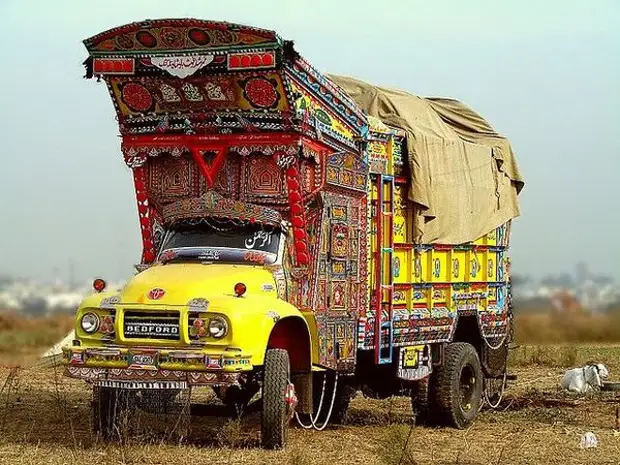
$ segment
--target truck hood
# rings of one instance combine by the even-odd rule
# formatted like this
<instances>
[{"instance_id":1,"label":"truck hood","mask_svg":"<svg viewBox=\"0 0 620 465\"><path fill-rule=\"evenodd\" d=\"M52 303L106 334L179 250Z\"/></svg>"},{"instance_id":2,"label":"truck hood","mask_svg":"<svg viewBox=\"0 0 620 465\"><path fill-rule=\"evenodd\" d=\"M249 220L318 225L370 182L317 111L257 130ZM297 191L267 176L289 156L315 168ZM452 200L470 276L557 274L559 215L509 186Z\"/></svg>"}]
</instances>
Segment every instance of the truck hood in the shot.
<instances>
[{"instance_id":1,"label":"truck hood","mask_svg":"<svg viewBox=\"0 0 620 465\"><path fill-rule=\"evenodd\" d=\"M277 296L275 281L271 272L260 266L242 265L187 263L169 263L154 265L131 278L120 293L120 301L124 304L141 304L170 306L187 305L192 299L203 298L208 300L213 304L223 300L234 298L234 288L237 283L244 283L247 289L245 297L250 298L254 296Z\"/></svg>"}]
</instances>

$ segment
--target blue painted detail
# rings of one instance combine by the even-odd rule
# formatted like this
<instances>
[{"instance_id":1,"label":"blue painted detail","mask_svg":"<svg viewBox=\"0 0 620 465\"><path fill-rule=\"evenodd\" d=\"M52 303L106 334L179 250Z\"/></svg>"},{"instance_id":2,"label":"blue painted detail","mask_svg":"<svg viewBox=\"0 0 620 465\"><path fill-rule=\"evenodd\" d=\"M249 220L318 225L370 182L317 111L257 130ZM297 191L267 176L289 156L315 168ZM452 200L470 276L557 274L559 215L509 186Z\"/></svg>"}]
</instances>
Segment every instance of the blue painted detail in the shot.
<instances>
[{"instance_id":1,"label":"blue painted detail","mask_svg":"<svg viewBox=\"0 0 620 465\"><path fill-rule=\"evenodd\" d=\"M505 279L505 272L503 264L504 260L503 259L504 257L502 252L499 252L497 256L497 275L498 281L504 281Z\"/></svg>"},{"instance_id":2,"label":"blue painted detail","mask_svg":"<svg viewBox=\"0 0 620 465\"><path fill-rule=\"evenodd\" d=\"M414 289L428 289L432 288L433 284L431 283L414 283L413 286Z\"/></svg>"},{"instance_id":3,"label":"blue painted detail","mask_svg":"<svg viewBox=\"0 0 620 465\"><path fill-rule=\"evenodd\" d=\"M498 309L503 309L505 301L505 289L503 286L497 288L497 305L496 305Z\"/></svg>"}]
</instances>

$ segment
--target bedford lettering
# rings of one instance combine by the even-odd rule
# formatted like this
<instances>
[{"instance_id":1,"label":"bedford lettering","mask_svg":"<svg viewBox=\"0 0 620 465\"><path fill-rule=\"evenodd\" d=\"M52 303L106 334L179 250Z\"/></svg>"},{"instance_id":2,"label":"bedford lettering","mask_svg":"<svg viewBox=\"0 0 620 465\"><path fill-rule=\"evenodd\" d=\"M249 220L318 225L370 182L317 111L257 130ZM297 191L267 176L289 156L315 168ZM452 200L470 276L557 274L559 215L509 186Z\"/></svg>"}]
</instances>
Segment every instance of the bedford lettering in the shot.
<instances>
[{"instance_id":1,"label":"bedford lettering","mask_svg":"<svg viewBox=\"0 0 620 465\"><path fill-rule=\"evenodd\" d=\"M149 325L127 324L126 327L126 333L149 335L153 334L164 335L174 335L178 334L179 330L178 326L158 325Z\"/></svg>"}]
</instances>

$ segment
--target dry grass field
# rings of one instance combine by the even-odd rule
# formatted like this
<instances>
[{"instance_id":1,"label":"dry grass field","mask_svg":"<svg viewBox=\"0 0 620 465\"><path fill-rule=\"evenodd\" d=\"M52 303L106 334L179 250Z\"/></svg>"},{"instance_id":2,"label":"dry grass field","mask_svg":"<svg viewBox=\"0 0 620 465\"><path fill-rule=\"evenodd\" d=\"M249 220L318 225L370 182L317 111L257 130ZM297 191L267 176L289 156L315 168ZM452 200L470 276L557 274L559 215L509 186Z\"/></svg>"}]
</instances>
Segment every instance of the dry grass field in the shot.
<instances>
[{"instance_id":1,"label":"dry grass field","mask_svg":"<svg viewBox=\"0 0 620 465\"><path fill-rule=\"evenodd\" d=\"M41 464L275 464L298 465L321 464L497 464L620 464L620 436L614 435L615 401L613 393L601 393L587 397L570 396L558 391L557 383L566 368L592 360L600 361L610 366L611 378L620 379L620 344L614 345L613 340L620 341L614 315L605 322L598 321L601 317L576 317L572 324L551 315L523 315L517 325L517 347L511 352L511 371L519 377L510 386L504 401L497 411L483 411L478 420L468 431L411 427L409 401L403 398L375 401L358 397L353 402L347 424L320 432L292 428L290 445L285 451L269 452L259 449L257 417L253 415L241 422L192 416L190 434L180 443L163 435L136 435L121 444L106 445L96 442L90 432L89 393L83 383L64 378L54 369L39 370L31 367L40 353L65 334L71 323L63 320L25 320L8 316L0 319L0 463L36 465ZM593 431L599 440L598 448L586 450L579 449L580 438L585 431Z\"/></svg>"}]
</instances>

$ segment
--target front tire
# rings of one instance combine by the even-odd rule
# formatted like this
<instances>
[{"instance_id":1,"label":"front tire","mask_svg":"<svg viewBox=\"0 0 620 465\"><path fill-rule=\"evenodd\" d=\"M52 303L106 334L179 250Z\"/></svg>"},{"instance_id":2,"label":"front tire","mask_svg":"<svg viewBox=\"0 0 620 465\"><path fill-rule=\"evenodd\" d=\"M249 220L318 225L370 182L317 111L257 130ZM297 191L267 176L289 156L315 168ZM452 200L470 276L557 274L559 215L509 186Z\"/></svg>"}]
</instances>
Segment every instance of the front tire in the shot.
<instances>
[{"instance_id":1,"label":"front tire","mask_svg":"<svg viewBox=\"0 0 620 465\"><path fill-rule=\"evenodd\" d=\"M287 404L286 393L290 383L290 364L288 352L283 349L270 349L266 352L264 367L264 375L262 395L263 402L261 424L261 446L266 449L279 449L284 447L287 439L289 424L291 418L289 405Z\"/></svg>"},{"instance_id":2,"label":"front tire","mask_svg":"<svg viewBox=\"0 0 620 465\"><path fill-rule=\"evenodd\" d=\"M120 439L124 436L127 417L126 415L129 409L129 394L126 390L100 387L95 386L93 389L92 410L92 423L93 433L99 436L105 441L111 440L115 438Z\"/></svg>"},{"instance_id":3,"label":"front tire","mask_svg":"<svg viewBox=\"0 0 620 465\"><path fill-rule=\"evenodd\" d=\"M441 425L451 426L461 429L467 428L475 420L482 401L483 377L481 364L477 352L471 344L458 342L447 345L445 349L444 363L433 373L430 387L429 396L431 407Z\"/></svg>"}]
</instances>

